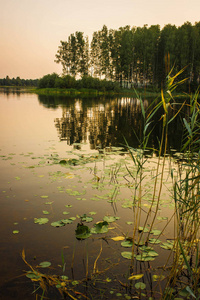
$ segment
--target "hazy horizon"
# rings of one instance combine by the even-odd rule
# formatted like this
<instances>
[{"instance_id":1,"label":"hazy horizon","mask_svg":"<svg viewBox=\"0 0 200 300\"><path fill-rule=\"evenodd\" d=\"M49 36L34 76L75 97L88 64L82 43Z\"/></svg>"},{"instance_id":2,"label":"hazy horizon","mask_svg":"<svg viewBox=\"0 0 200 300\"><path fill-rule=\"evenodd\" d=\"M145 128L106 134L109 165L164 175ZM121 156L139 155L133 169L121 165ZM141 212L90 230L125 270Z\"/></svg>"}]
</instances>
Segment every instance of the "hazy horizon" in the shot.
<instances>
[{"instance_id":1,"label":"hazy horizon","mask_svg":"<svg viewBox=\"0 0 200 300\"><path fill-rule=\"evenodd\" d=\"M18 76L25 79L33 79L40 78L46 74L55 72L59 74L62 74L62 67L54 62L56 52L60 44L60 40L67 40L68 36L76 31L80 31L89 36L90 42L94 31L101 30L104 24L110 29L116 29L127 25L141 27L145 24L149 26L159 24L162 29L167 24L179 26L183 25L187 21L192 23L192 25L199 21L200 1L196 0L187 1L185 0L155 0L151 1L143 0L104 0L100 1L85 0L84 2L80 0L68 1L70 0L22 0L18 1L14 0L0 1L1 16L0 21L1 30L0 51L0 78L4 78L8 75L11 78Z\"/></svg>"}]
</instances>

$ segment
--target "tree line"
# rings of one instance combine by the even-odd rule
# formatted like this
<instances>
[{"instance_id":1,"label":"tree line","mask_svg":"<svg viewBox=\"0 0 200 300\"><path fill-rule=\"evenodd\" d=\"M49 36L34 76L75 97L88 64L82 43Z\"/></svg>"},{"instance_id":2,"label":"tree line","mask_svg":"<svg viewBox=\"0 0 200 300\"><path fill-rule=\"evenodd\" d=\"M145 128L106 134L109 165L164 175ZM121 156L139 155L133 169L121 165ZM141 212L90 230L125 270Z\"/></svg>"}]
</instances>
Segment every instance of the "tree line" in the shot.
<instances>
[{"instance_id":1,"label":"tree line","mask_svg":"<svg viewBox=\"0 0 200 300\"><path fill-rule=\"evenodd\" d=\"M78 90L83 89L94 89L100 91L113 91L118 92L120 91L120 87L119 83L109 80L105 80L107 79L100 80L99 78L95 78L91 76L83 75L81 79L75 79L75 77L70 75L66 75L60 76L55 73L51 73L53 74L48 74L44 76L39 80L38 85L39 88L59 88L74 89Z\"/></svg>"},{"instance_id":2,"label":"tree line","mask_svg":"<svg viewBox=\"0 0 200 300\"><path fill-rule=\"evenodd\" d=\"M38 81L40 80L36 79L21 79L20 77L12 78L12 79L8 76L4 77L6 78L0 79L0 86L11 86L28 87L36 87L38 85Z\"/></svg>"},{"instance_id":3,"label":"tree line","mask_svg":"<svg viewBox=\"0 0 200 300\"><path fill-rule=\"evenodd\" d=\"M87 36L82 32L76 32L68 37L66 41L60 41L60 45L56 54L55 62L62 64L63 75L80 76L90 76L101 79L104 78L111 81L115 81L128 87L132 84L136 86L143 85L153 85L159 87L163 84L167 75L172 68L174 73L186 67L185 71L182 76L189 78L184 87L194 89L198 86L200 79L200 22L196 22L194 26L190 22L186 22L182 26L178 27L174 25L168 24L161 30L159 25L153 25L149 27L145 25L142 27L129 27L131 26L120 27L118 30L108 29L105 24L102 29L94 32L90 44Z\"/></svg>"}]
</instances>

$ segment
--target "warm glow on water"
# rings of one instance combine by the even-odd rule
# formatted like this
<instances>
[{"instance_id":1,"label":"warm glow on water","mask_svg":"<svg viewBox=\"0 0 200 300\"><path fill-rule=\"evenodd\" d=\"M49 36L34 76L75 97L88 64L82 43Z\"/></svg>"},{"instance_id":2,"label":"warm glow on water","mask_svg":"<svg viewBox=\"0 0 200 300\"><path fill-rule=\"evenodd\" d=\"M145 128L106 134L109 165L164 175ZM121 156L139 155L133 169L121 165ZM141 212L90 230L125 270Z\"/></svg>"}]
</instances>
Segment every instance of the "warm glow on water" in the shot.
<instances>
[{"instance_id":1,"label":"warm glow on water","mask_svg":"<svg viewBox=\"0 0 200 300\"><path fill-rule=\"evenodd\" d=\"M136 213L133 205L134 199L136 170L130 157L118 148L122 141L122 132L130 139L131 135L127 130L128 126L140 124L140 108L134 99L126 100L126 105L118 99L103 101L87 100L89 101L62 99L59 105L49 99L38 99L38 96L30 94L7 94L0 93L0 138L1 142L0 153L0 234L1 238L0 253L0 280L4 291L1 299L12 300L12 292L18 291L14 299L34 299L32 286L26 277L22 277L22 282L16 278L28 269L21 258L21 251L25 250L27 261L34 266L43 261L50 261L56 273L62 273L58 266L61 262L61 252L63 248L66 262L66 275L75 280L79 280L85 277L85 266L87 254L89 258L88 267L92 271L102 243L103 251L98 266L99 270L103 270L116 263L106 276L122 280L120 276L126 273L129 263L121 256L121 252L128 250L110 238L118 236L132 237L132 227L135 222ZM174 164L173 160L167 160L164 175L161 202L156 220L153 227L154 230L162 230L173 213L174 209L173 202L171 198L171 182L169 170L170 164ZM121 218L109 224L110 231L102 236L94 234L88 239L84 241L78 241L75 236L76 225L81 222L79 217L85 214L94 220L85 223L90 229L98 221L102 221L106 215ZM144 171L145 175L141 193L142 205L140 224L142 226L147 215L152 198L154 177L156 173L157 157L149 157L145 165ZM159 252L159 257L151 264L155 267L163 264L163 258L169 253L155 244L154 249ZM159 239L163 241L174 238L174 225L172 221ZM156 206L160 186L158 181L155 195L155 203L146 226L150 226ZM52 222L72 218L71 223L59 228L52 226ZM35 224L36 219L48 218L47 223L43 225ZM73 254L75 256L72 275L71 268ZM138 203L139 189L134 200ZM63 159L64 165L60 163ZM133 176L128 172L127 167Z\"/></svg>"}]
</instances>

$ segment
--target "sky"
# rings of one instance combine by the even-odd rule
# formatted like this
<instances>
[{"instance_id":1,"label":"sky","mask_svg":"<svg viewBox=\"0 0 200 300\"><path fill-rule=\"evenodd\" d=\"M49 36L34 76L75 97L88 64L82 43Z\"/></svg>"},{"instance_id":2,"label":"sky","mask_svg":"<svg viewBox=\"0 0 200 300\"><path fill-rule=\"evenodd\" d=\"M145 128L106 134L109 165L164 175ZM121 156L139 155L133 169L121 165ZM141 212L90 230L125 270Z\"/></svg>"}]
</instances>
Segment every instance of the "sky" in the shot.
<instances>
[{"instance_id":1,"label":"sky","mask_svg":"<svg viewBox=\"0 0 200 300\"><path fill-rule=\"evenodd\" d=\"M25 79L35 79L54 72L61 74L62 70L61 65L54 62L56 53L60 44L60 40L67 40L70 34L80 31L89 36L89 41L91 41L93 32L101 30L104 24L110 29L116 29L127 25L141 27L145 24L149 26L159 24L162 30L164 25L169 24L180 26L189 20L193 25L200 20L200 0L97 0L0 0L0 78L4 78L8 75L11 78L18 76Z\"/></svg>"}]
</instances>

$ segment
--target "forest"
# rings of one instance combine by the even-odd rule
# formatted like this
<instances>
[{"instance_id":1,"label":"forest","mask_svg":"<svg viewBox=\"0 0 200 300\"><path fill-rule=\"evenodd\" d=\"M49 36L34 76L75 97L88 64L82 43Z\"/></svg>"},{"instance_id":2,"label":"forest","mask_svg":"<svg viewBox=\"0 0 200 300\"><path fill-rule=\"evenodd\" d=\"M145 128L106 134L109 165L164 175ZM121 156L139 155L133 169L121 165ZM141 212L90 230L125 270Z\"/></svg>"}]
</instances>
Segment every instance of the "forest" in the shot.
<instances>
[{"instance_id":1,"label":"forest","mask_svg":"<svg viewBox=\"0 0 200 300\"><path fill-rule=\"evenodd\" d=\"M185 67L185 72L182 73L183 78L188 78L184 86L185 90L195 90L199 84L200 78L200 22L196 22L194 26L190 22L186 22L182 26L178 27L170 24L165 25L161 31L159 24L148 27L146 24L142 27L129 27L131 26L120 27L118 30L108 29L105 24L102 29L94 32L90 44L88 37L82 32L77 31L69 36L66 41L61 41L56 54L55 62L62 64L63 75L80 76L80 77L87 76L119 82L122 87L141 86L147 86L151 85L160 88L164 82L168 73L172 68L175 74Z\"/></svg>"},{"instance_id":2,"label":"forest","mask_svg":"<svg viewBox=\"0 0 200 300\"><path fill-rule=\"evenodd\" d=\"M7 76L5 77L7 78L0 79L0 86L11 86L28 87L36 87L38 84L38 79L21 79L20 77L12 78L12 79Z\"/></svg>"}]
</instances>

